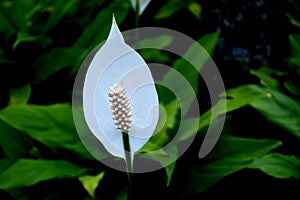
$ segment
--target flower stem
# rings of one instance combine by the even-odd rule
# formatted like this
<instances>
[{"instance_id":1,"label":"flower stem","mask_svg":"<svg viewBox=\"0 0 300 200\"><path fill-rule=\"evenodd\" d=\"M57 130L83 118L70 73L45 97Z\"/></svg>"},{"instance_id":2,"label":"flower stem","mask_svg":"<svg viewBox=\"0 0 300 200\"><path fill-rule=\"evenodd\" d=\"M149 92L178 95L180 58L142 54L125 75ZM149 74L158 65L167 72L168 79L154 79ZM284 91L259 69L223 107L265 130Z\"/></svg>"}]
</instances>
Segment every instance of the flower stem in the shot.
<instances>
[{"instance_id":1,"label":"flower stem","mask_svg":"<svg viewBox=\"0 0 300 200\"><path fill-rule=\"evenodd\" d=\"M138 28L139 26L139 21L140 11L139 13L140 9L140 0L136 0L135 16L135 28Z\"/></svg>"},{"instance_id":2,"label":"flower stem","mask_svg":"<svg viewBox=\"0 0 300 200\"><path fill-rule=\"evenodd\" d=\"M132 200L132 191L133 177L133 173L132 162L130 146L129 139L129 134L126 132L122 132L123 145L124 147L125 156L127 171L128 179L129 183L128 190L128 195L127 199L130 200Z\"/></svg>"},{"instance_id":3,"label":"flower stem","mask_svg":"<svg viewBox=\"0 0 300 200\"><path fill-rule=\"evenodd\" d=\"M139 29L138 31L139 24L139 20L140 14L139 9L140 11L140 0L136 0L135 16L135 34L136 50L138 53L139 49Z\"/></svg>"}]
</instances>

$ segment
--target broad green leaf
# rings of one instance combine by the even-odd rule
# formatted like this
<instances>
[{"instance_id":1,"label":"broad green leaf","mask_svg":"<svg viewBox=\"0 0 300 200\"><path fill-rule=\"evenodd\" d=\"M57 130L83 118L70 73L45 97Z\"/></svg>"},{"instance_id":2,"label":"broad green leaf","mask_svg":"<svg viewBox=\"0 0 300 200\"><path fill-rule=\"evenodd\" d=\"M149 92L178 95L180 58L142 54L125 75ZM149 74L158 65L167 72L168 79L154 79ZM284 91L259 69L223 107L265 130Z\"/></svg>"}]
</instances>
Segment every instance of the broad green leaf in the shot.
<instances>
[{"instance_id":1,"label":"broad green leaf","mask_svg":"<svg viewBox=\"0 0 300 200\"><path fill-rule=\"evenodd\" d=\"M172 60L168 55L168 54L158 49L140 49L139 52L142 57L145 61L147 63L154 63L167 64L171 62Z\"/></svg>"},{"instance_id":2,"label":"broad green leaf","mask_svg":"<svg viewBox=\"0 0 300 200\"><path fill-rule=\"evenodd\" d=\"M98 186L99 183L104 176L104 171L100 173L99 174L94 176L90 175L84 175L79 177L79 179L83 185L83 187L84 187L91 197L95 197L95 191Z\"/></svg>"},{"instance_id":3,"label":"broad green leaf","mask_svg":"<svg viewBox=\"0 0 300 200\"><path fill-rule=\"evenodd\" d=\"M5 10L1 11L7 16L8 16L12 24L16 30L24 32L27 32L28 28L30 25L30 20L32 16L32 11L36 9L35 8L37 5L35 0L15 0L10 4L11 3L2 4L3 8L4 6L6 7Z\"/></svg>"},{"instance_id":4,"label":"broad green leaf","mask_svg":"<svg viewBox=\"0 0 300 200\"><path fill-rule=\"evenodd\" d=\"M172 43L173 39L171 36L167 35L162 35L157 37L145 39L140 41L136 47L133 44L133 47L139 49L138 51L146 62L148 61L151 63L164 63L171 62L171 59L167 54L160 50L169 45ZM142 48L144 47L148 47L151 46L155 46L155 49Z\"/></svg>"},{"instance_id":5,"label":"broad green leaf","mask_svg":"<svg viewBox=\"0 0 300 200\"><path fill-rule=\"evenodd\" d=\"M171 182L173 174L175 168L176 162L174 162L169 165L164 167L167 175L167 186L169 186Z\"/></svg>"},{"instance_id":6,"label":"broad green leaf","mask_svg":"<svg viewBox=\"0 0 300 200\"><path fill-rule=\"evenodd\" d=\"M165 112L164 111L162 115L162 111L160 108L160 118L158 124L162 122L163 122L163 125L161 129L158 133L151 137L149 141L145 144L139 152L144 152L149 153L151 154L144 154L146 155L141 157L144 157L149 158L162 164L166 163L166 160L176 160L177 152L177 147L175 146L170 148L169 147L167 151L164 150L164 146L168 144L171 141L172 137L169 133L168 131L172 130L175 128L176 122L176 117L179 111L179 106L180 106L177 100L174 100L168 104L164 106ZM165 167L166 172L167 176L167 185L169 185L172 177L176 162L172 162L172 163Z\"/></svg>"},{"instance_id":7,"label":"broad green leaf","mask_svg":"<svg viewBox=\"0 0 300 200\"><path fill-rule=\"evenodd\" d=\"M216 119L221 115L225 114L225 112L229 112L233 111L250 104L252 102L258 99L265 97L268 93L263 91L259 86L255 85L245 85L234 88L228 90L224 93L220 95L221 98L213 108L217 111L215 116L211 116L211 109L206 112L202 115L201 114L200 121L199 130L203 129L209 125L211 120L213 120L212 121ZM226 103L227 104L226 109L226 111L224 110L222 104Z\"/></svg>"},{"instance_id":8,"label":"broad green leaf","mask_svg":"<svg viewBox=\"0 0 300 200\"><path fill-rule=\"evenodd\" d=\"M67 0L69 1L61 0L56 0L51 2L51 5L44 5L47 6L47 10L49 15L45 24L44 30L42 31L46 32L48 30L52 29L55 25L59 23L59 22L64 16L74 14L79 9L79 5L80 1L78 0Z\"/></svg>"},{"instance_id":9,"label":"broad green leaf","mask_svg":"<svg viewBox=\"0 0 300 200\"><path fill-rule=\"evenodd\" d=\"M179 189L180 194L188 194L197 192L201 192L213 185L223 178L246 167L250 164L256 159L264 156L271 150L279 146L282 142L266 139L259 139L241 138L230 136L222 136L215 147L210 154L206 157L197 165L193 166L185 172L183 172L184 181L180 190Z\"/></svg>"},{"instance_id":10,"label":"broad green leaf","mask_svg":"<svg viewBox=\"0 0 300 200\"><path fill-rule=\"evenodd\" d=\"M18 88L14 88L10 90L10 98L9 103L10 105L19 104L26 104L29 99L31 92L31 87L29 83L28 83L23 86Z\"/></svg>"},{"instance_id":11,"label":"broad green leaf","mask_svg":"<svg viewBox=\"0 0 300 200\"><path fill-rule=\"evenodd\" d=\"M255 70L251 70L251 74L255 75L256 76L260 79L260 83L265 86L272 89L279 89L279 84L278 80L277 80L271 76L271 72L272 73L269 68L266 68L265 67Z\"/></svg>"},{"instance_id":12,"label":"broad green leaf","mask_svg":"<svg viewBox=\"0 0 300 200\"><path fill-rule=\"evenodd\" d=\"M50 44L52 42L50 38L42 35L31 35L27 33L22 32L18 32L17 37L13 45L13 49L17 49L16 48L20 43L27 42L35 42L39 44L39 46L46 46Z\"/></svg>"},{"instance_id":13,"label":"broad green leaf","mask_svg":"<svg viewBox=\"0 0 300 200\"><path fill-rule=\"evenodd\" d=\"M269 93L265 97L252 102L249 104L257 110L271 122L279 126L288 131L295 136L300 139L300 103L286 95L278 91L269 89L264 89L265 93Z\"/></svg>"},{"instance_id":14,"label":"broad green leaf","mask_svg":"<svg viewBox=\"0 0 300 200\"><path fill-rule=\"evenodd\" d=\"M76 40L75 46L84 47L90 49L94 48L97 45L104 41L109 33L112 16L113 12L115 17L118 24L121 24L127 15L128 11L129 11L130 5L124 1L122 0L114 0L109 6L99 12L99 13L91 23L86 27L85 28L83 32L77 41Z\"/></svg>"},{"instance_id":15,"label":"broad green leaf","mask_svg":"<svg viewBox=\"0 0 300 200\"><path fill-rule=\"evenodd\" d=\"M291 56L287 58L287 62L291 65L293 66L297 66L298 68L298 73L300 73L300 56L299 58L300 50L300 36L298 35L289 35L289 37L291 48Z\"/></svg>"},{"instance_id":16,"label":"broad green leaf","mask_svg":"<svg viewBox=\"0 0 300 200\"><path fill-rule=\"evenodd\" d=\"M178 159L178 149L176 145L171 145L170 147L169 145L167 151L162 151L165 152L169 152L164 154L159 152L162 152L160 151L153 152L149 152L146 154L141 154L139 155L143 158L150 159L159 163L164 167L167 177L167 181L166 185L168 186L170 183L171 182L177 159Z\"/></svg>"},{"instance_id":17,"label":"broad green leaf","mask_svg":"<svg viewBox=\"0 0 300 200\"><path fill-rule=\"evenodd\" d=\"M168 135L168 130L172 130L175 127L176 123L176 117L179 111L179 106L180 106L177 100L174 100L168 104L164 106L165 112L162 112L161 108L160 110L160 114L159 118L158 127L162 127L160 131L152 136L149 141L145 144L139 152L152 152L162 148L164 145L168 144L172 138L169 133ZM160 123L164 123L161 126Z\"/></svg>"},{"instance_id":18,"label":"broad green leaf","mask_svg":"<svg viewBox=\"0 0 300 200\"><path fill-rule=\"evenodd\" d=\"M201 19L202 7L200 4L195 1L194 1L192 2L188 5L188 7L189 11L194 15L196 19L200 20Z\"/></svg>"},{"instance_id":19,"label":"broad green leaf","mask_svg":"<svg viewBox=\"0 0 300 200\"><path fill-rule=\"evenodd\" d=\"M0 174L2 174L5 170L9 168L11 164L11 160L10 160L7 158L4 158L0 159Z\"/></svg>"},{"instance_id":20,"label":"broad green leaf","mask_svg":"<svg viewBox=\"0 0 300 200\"><path fill-rule=\"evenodd\" d=\"M25 145L24 145L22 137L17 131L6 124L2 121L0 121L0 146L7 157L8 158L12 161L16 160L25 155L26 153Z\"/></svg>"},{"instance_id":21,"label":"broad green leaf","mask_svg":"<svg viewBox=\"0 0 300 200\"><path fill-rule=\"evenodd\" d=\"M207 51L207 53L200 49L198 43L191 44L190 48L186 52L181 58L177 60L173 63L172 68L177 71L170 70L164 77L162 81L162 85L171 85L174 91L176 91L177 96L181 96L180 97L185 100L181 104L184 116L188 110L195 99L191 98L191 94L198 92L198 81L199 73L204 65L208 60L210 58L209 54L212 54L218 39L219 33L215 32L210 34L205 35L198 41L203 48ZM176 76L178 72L182 75L188 80L190 84L184 85L184 82L180 81L173 81L178 79ZM189 89L190 85L194 90L194 92ZM186 61L189 59L190 63Z\"/></svg>"},{"instance_id":22,"label":"broad green leaf","mask_svg":"<svg viewBox=\"0 0 300 200\"><path fill-rule=\"evenodd\" d=\"M78 68L79 63L81 63L83 59L83 55L87 54L86 49L77 47L67 48L63 48L57 47L59 48L54 48L51 52L44 54L40 57L38 59L34 64L34 74L33 81L36 83L40 82L46 79L56 72L62 69L67 67L71 68L72 67L76 67Z\"/></svg>"},{"instance_id":23,"label":"broad green leaf","mask_svg":"<svg viewBox=\"0 0 300 200\"><path fill-rule=\"evenodd\" d=\"M163 35L156 37L152 38L148 38L140 41L139 44L139 46L143 47L144 46L148 47L149 46L155 46L157 48L161 49L171 44L173 40L173 37L169 35Z\"/></svg>"},{"instance_id":24,"label":"broad green leaf","mask_svg":"<svg viewBox=\"0 0 300 200\"><path fill-rule=\"evenodd\" d=\"M300 88L296 85L298 84L295 84L292 80L288 80L284 82L284 85L287 90L292 94L298 96L300 96Z\"/></svg>"},{"instance_id":25,"label":"broad green leaf","mask_svg":"<svg viewBox=\"0 0 300 200\"><path fill-rule=\"evenodd\" d=\"M69 162L60 160L37 160L25 159L21 159L16 162L9 168L0 175L0 189L8 189L12 188L25 187L33 185L39 182L55 178L70 178L75 177L81 175L89 169L77 166Z\"/></svg>"},{"instance_id":26,"label":"broad green leaf","mask_svg":"<svg viewBox=\"0 0 300 200\"><path fill-rule=\"evenodd\" d=\"M276 178L288 178L293 177L297 179L300 179L300 170L299 172L300 166L300 159L294 156L290 156L277 153L272 153L274 154L268 154L262 157L258 158L255 159L252 163L247 166L250 168L259 169L265 173Z\"/></svg>"},{"instance_id":27,"label":"broad green leaf","mask_svg":"<svg viewBox=\"0 0 300 200\"><path fill-rule=\"evenodd\" d=\"M297 27L300 28L300 22L295 19L291 14L287 13L287 16L290 20L291 24L292 24Z\"/></svg>"},{"instance_id":28,"label":"broad green leaf","mask_svg":"<svg viewBox=\"0 0 300 200\"><path fill-rule=\"evenodd\" d=\"M0 6L0 24L1 24L0 28L0 32L6 32L8 35L11 34L16 31L14 26L15 25L11 23L9 19L9 14L3 11L5 9L3 5L3 3L1 3Z\"/></svg>"},{"instance_id":29,"label":"broad green leaf","mask_svg":"<svg viewBox=\"0 0 300 200\"><path fill-rule=\"evenodd\" d=\"M187 8L188 4L189 4L190 0L186 1L178 0L170 0L165 4L163 6L154 17L154 19L162 19L170 17L176 13L184 8Z\"/></svg>"},{"instance_id":30,"label":"broad green leaf","mask_svg":"<svg viewBox=\"0 0 300 200\"><path fill-rule=\"evenodd\" d=\"M91 157L79 139L74 125L71 106L68 104L57 104L45 106L31 105L21 104L23 105L18 105L10 106L0 111L0 119L2 120L14 128L36 140L54 149L61 150L66 150L77 154L82 157L86 158L91 159Z\"/></svg>"}]
</instances>

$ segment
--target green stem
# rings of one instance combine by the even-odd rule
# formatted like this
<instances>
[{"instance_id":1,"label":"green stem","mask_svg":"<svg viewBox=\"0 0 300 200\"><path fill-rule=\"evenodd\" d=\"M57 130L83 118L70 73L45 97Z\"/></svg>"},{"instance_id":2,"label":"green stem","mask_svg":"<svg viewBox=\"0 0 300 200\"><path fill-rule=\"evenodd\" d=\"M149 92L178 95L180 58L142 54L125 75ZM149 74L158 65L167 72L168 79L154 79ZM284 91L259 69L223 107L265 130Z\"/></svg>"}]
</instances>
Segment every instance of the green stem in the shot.
<instances>
[{"instance_id":1,"label":"green stem","mask_svg":"<svg viewBox=\"0 0 300 200\"><path fill-rule=\"evenodd\" d=\"M139 49L139 33L138 29L139 25L139 21L140 13L139 14L140 6L140 1L138 0L136 0L135 16L135 28L136 28L135 32L135 36L136 50L137 52Z\"/></svg>"},{"instance_id":2,"label":"green stem","mask_svg":"<svg viewBox=\"0 0 300 200\"><path fill-rule=\"evenodd\" d=\"M129 134L126 132L122 132L122 136L124 148L125 156L127 171L128 179L129 183L128 190L128 198L126 199L131 200L132 198L132 193L133 175L133 170L131 160L131 154L129 138Z\"/></svg>"},{"instance_id":3,"label":"green stem","mask_svg":"<svg viewBox=\"0 0 300 200\"><path fill-rule=\"evenodd\" d=\"M140 1L138 0L136 0L135 16L135 28L138 28L139 26L139 21L140 11L139 13L140 7Z\"/></svg>"}]
</instances>

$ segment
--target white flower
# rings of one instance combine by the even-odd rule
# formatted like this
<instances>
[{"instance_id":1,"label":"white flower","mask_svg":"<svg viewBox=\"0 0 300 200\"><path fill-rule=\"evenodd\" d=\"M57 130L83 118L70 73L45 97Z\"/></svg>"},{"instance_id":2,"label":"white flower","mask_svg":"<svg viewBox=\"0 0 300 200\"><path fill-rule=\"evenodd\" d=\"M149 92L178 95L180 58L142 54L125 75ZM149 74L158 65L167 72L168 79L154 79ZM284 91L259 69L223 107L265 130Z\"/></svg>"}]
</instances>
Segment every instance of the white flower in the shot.
<instances>
[{"instance_id":1,"label":"white flower","mask_svg":"<svg viewBox=\"0 0 300 200\"><path fill-rule=\"evenodd\" d=\"M111 154L125 159L125 154L122 139L122 132L128 130L130 147L132 154L140 149L149 139L152 135L157 125L159 113L159 103L154 81L147 65L140 55L125 43L122 35L113 17L111 29L107 40L102 47L98 50L89 66L84 82L83 95L83 107L85 119L90 130Z\"/></svg>"},{"instance_id":2,"label":"white flower","mask_svg":"<svg viewBox=\"0 0 300 200\"><path fill-rule=\"evenodd\" d=\"M139 0L139 15L141 15L150 2L152 0ZM131 3L135 11L136 7L136 4L137 0L130 0Z\"/></svg>"}]
</instances>

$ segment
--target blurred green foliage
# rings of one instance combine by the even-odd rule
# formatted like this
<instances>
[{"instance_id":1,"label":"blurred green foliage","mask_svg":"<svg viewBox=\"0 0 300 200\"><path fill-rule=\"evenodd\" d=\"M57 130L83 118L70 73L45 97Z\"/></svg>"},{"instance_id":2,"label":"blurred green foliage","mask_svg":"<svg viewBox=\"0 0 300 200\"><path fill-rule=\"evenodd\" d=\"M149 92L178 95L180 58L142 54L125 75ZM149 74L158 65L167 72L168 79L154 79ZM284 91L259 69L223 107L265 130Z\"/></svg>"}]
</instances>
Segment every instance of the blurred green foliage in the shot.
<instances>
[{"instance_id":1,"label":"blurred green foliage","mask_svg":"<svg viewBox=\"0 0 300 200\"><path fill-rule=\"evenodd\" d=\"M73 83L76 73L87 54L107 37L113 12L122 30L134 28L135 20L134 11L129 1L121 0L90 0L86 1L72 0L8 0L0 2L0 184L0 199L126 199L127 187L126 174L108 168L92 157L82 144L77 134L72 115L71 98ZM211 116L211 105L206 104L207 92L198 75L183 58L177 58L164 52L146 49L140 50L141 55L148 61L163 63L173 67L185 76L198 96L202 113L200 118L193 117L180 121L177 116L181 111L179 103L172 94L168 95L164 88L157 87L161 103L167 113L167 118L164 126L139 152L150 152L160 149L157 155L146 159L159 164L168 155L170 159L177 157L177 146L172 147L169 156L162 147L173 138L179 123L184 125L184 133L175 141L179 144L194 136L189 125L199 121L198 133L193 144L184 156L160 171L136 175L135 191L140 199L150 199L155 197L180 199L205 197L209 199L215 195L215 191L221 191L222 181L234 180L234 174L240 175L239 183L248 181L243 179L247 174L264 172L259 178L273 177L268 183L278 180L288 185L284 187L298 188L300 176L300 103L300 67L300 5L298 1L286 0L286 15L292 31L288 32L290 52L282 60L286 67L260 66L250 69L244 70L244 77L253 77L241 84L232 79L227 80L235 86L220 95L220 101L213 106L217 109L227 99L227 113L226 124L219 142L210 154L202 159L198 159L198 152L206 130L211 122L218 122L218 118L225 113L221 110L217 116ZM179 17L197 26L204 24L205 17L218 14L221 8L217 6L207 15L208 1L189 0L185 1L169 0L157 5L153 0L140 18L140 24L151 26L170 26L169 21L176 21ZM211 31L202 26L200 31L188 29L183 33L192 35L213 57L219 40L220 32L215 30ZM195 99L189 99L189 92L175 82L171 71L161 81L172 83L186 99L184 106L189 107ZM194 45L186 48L185 56L192 59L199 69L205 67L206 58L195 57ZM171 44L172 38L161 36L150 40L140 41L146 43L157 42L163 46ZM249 187L250 194L245 192L249 198L254 197L260 193ZM292 194L300 194L298 190L292 190ZM235 71L229 72L236 76Z\"/></svg>"}]
</instances>

